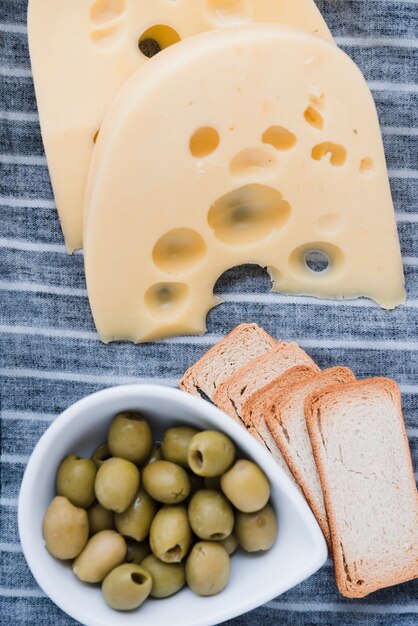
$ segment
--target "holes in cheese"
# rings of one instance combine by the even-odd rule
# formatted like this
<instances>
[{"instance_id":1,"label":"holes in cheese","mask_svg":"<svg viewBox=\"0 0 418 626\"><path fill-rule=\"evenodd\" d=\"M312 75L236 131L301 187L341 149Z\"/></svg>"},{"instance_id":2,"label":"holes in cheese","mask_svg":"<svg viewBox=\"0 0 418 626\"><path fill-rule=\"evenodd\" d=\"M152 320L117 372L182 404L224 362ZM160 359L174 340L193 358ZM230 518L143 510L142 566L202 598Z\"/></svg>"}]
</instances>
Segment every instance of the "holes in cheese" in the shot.
<instances>
[{"instance_id":1,"label":"holes in cheese","mask_svg":"<svg viewBox=\"0 0 418 626\"><path fill-rule=\"evenodd\" d=\"M151 315L159 320L166 322L177 318L187 305L189 297L189 289L187 285L183 283L158 283L149 288L146 293L144 300L146 308Z\"/></svg>"},{"instance_id":2,"label":"holes in cheese","mask_svg":"<svg viewBox=\"0 0 418 626\"><path fill-rule=\"evenodd\" d=\"M340 271L344 268L345 262L344 254L338 246L325 242L312 242L300 246L293 251L290 257L289 262L291 269L299 275L303 276L305 280L309 281L328 280L334 280Z\"/></svg>"},{"instance_id":3,"label":"holes in cheese","mask_svg":"<svg viewBox=\"0 0 418 626\"><path fill-rule=\"evenodd\" d=\"M118 18L126 12L126 0L96 0L92 5L90 11L90 18L93 24L97 26L102 26Z\"/></svg>"},{"instance_id":4,"label":"holes in cheese","mask_svg":"<svg viewBox=\"0 0 418 626\"><path fill-rule=\"evenodd\" d=\"M219 133L215 128L209 127L203 127L196 130L191 137L189 144L191 154L198 158L203 158L210 155L218 148L220 141Z\"/></svg>"},{"instance_id":5,"label":"holes in cheese","mask_svg":"<svg viewBox=\"0 0 418 626\"><path fill-rule=\"evenodd\" d=\"M308 124L309 124L315 128L322 130L324 125L324 120L320 112L315 109L310 105L304 112L304 117Z\"/></svg>"},{"instance_id":6,"label":"holes in cheese","mask_svg":"<svg viewBox=\"0 0 418 626\"><path fill-rule=\"evenodd\" d=\"M405 299L402 263L379 126L373 100L359 69L341 50L315 36L275 25L254 24L230 29L216 29L184 41L154 59L125 85L106 117L90 171L85 236L85 262L88 292L96 325L102 340L131 339L136 342L179 334L203 333L207 312L218 303L212 288L228 268L250 264L267 268L276 292L345 299L367 296L388 309L400 305ZM311 139L316 133L303 118L314 85L326 98L326 143ZM218 149L205 159L191 154L190 137L205 125L216 130L222 140ZM290 150L281 151L262 141L265 130L278 126L296 135L297 141ZM330 260L328 269L315 273L306 263L307 253L320 250ZM171 233L187 228L196 233L184 245L184 256L171 248ZM373 175L363 175L359 170L362 158L374 157ZM268 152L274 153L279 167L256 167ZM330 167L329 157L345 162L343 167ZM322 59L321 64L310 65L305 62L311 56ZM205 254L197 242L199 235L205 244ZM311 156L316 143L315 155L324 160L317 162ZM259 170L268 173L268 179L260 179ZM169 292L158 291L168 284ZM244 173L236 178L232 172Z\"/></svg>"},{"instance_id":7,"label":"holes in cheese","mask_svg":"<svg viewBox=\"0 0 418 626\"><path fill-rule=\"evenodd\" d=\"M278 168L278 160L275 152L271 147L259 147L247 148L241 151L231 160L229 168L232 175L236 177L249 177L258 178L269 177Z\"/></svg>"},{"instance_id":8,"label":"holes in cheese","mask_svg":"<svg viewBox=\"0 0 418 626\"><path fill-rule=\"evenodd\" d=\"M171 231L162 236L154 247L152 255L155 265L164 272L168 274L178 274L187 272L197 267L206 255L207 247L204 240L200 234L194 230L186 228L180 228Z\"/></svg>"},{"instance_id":9,"label":"holes in cheese","mask_svg":"<svg viewBox=\"0 0 418 626\"><path fill-rule=\"evenodd\" d=\"M28 30L30 53L43 140L56 203L68 249L72 251L82 245L83 231L83 211L89 167L94 148L92 137L101 125L109 107L124 84L139 67L145 64L162 49L178 41L220 26L233 26L244 19L253 22L271 22L295 26L307 32L315 32L332 42L332 37L313 0L247 0L243 2L220 0L31 0L28 5ZM201 122L201 118L194 121L197 127ZM223 71L221 62L218 71Z\"/></svg>"},{"instance_id":10,"label":"holes in cheese","mask_svg":"<svg viewBox=\"0 0 418 626\"><path fill-rule=\"evenodd\" d=\"M216 26L221 26L236 25L250 21L250 9L248 0L205 0L206 12L209 20Z\"/></svg>"},{"instance_id":11,"label":"holes in cheese","mask_svg":"<svg viewBox=\"0 0 418 626\"><path fill-rule=\"evenodd\" d=\"M363 174L367 174L372 172L374 167L374 163L372 158L370 157L366 157L361 160L360 165L360 172Z\"/></svg>"},{"instance_id":12,"label":"holes in cheese","mask_svg":"<svg viewBox=\"0 0 418 626\"><path fill-rule=\"evenodd\" d=\"M138 44L139 49L145 57L150 58L162 50L180 41L180 36L176 30L167 25L162 24L158 24L149 28L143 32L139 39Z\"/></svg>"},{"instance_id":13,"label":"holes in cheese","mask_svg":"<svg viewBox=\"0 0 418 626\"><path fill-rule=\"evenodd\" d=\"M334 143L329 141L316 145L312 150L311 156L313 160L319 161L323 159L329 155L330 164L336 167L339 167L345 164L347 157L347 151L345 147Z\"/></svg>"},{"instance_id":14,"label":"holes in cheese","mask_svg":"<svg viewBox=\"0 0 418 626\"><path fill-rule=\"evenodd\" d=\"M296 143L297 139L295 134L287 129L280 126L272 126L266 130L263 135L262 138L263 143L272 145L276 150L283 151L288 150L294 147Z\"/></svg>"},{"instance_id":15,"label":"holes in cheese","mask_svg":"<svg viewBox=\"0 0 418 626\"><path fill-rule=\"evenodd\" d=\"M95 144L97 141L100 131L100 129L99 129L94 133L93 138L93 143Z\"/></svg>"},{"instance_id":16,"label":"holes in cheese","mask_svg":"<svg viewBox=\"0 0 418 626\"><path fill-rule=\"evenodd\" d=\"M262 241L269 235L284 225L289 218L291 211L289 203L284 200L281 193L274 188L258 184L249 184L224 195L211 206L208 216L208 223L213 230L216 238L225 244L233 246L243 246Z\"/></svg>"}]
</instances>

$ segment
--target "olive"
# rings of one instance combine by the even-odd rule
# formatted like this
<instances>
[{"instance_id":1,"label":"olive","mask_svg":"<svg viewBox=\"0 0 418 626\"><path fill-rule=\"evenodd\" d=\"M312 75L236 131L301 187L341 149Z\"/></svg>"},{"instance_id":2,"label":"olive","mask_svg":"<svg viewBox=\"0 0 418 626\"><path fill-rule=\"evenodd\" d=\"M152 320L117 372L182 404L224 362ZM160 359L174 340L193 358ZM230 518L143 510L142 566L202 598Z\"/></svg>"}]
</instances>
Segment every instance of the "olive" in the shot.
<instances>
[{"instance_id":1,"label":"olive","mask_svg":"<svg viewBox=\"0 0 418 626\"><path fill-rule=\"evenodd\" d=\"M192 549L186 563L186 577L187 583L192 591L200 596L212 596L222 591L226 586L229 580L230 572L230 559L227 551L221 544L213 542L198 542Z\"/></svg>"},{"instance_id":2,"label":"olive","mask_svg":"<svg viewBox=\"0 0 418 626\"><path fill-rule=\"evenodd\" d=\"M231 533L228 537L220 542L227 551L230 556L235 553L238 547L238 541L234 533Z\"/></svg>"},{"instance_id":3,"label":"olive","mask_svg":"<svg viewBox=\"0 0 418 626\"><path fill-rule=\"evenodd\" d=\"M190 492L191 487L189 477L186 471L178 465L167 461L157 461L145 467L142 476L143 486L150 496L159 502L166 504L176 504L181 502L187 498Z\"/></svg>"},{"instance_id":4,"label":"olive","mask_svg":"<svg viewBox=\"0 0 418 626\"><path fill-rule=\"evenodd\" d=\"M87 511L89 526L90 535L94 535L103 530L109 530L114 529L114 516L112 512L106 509L99 503L95 502Z\"/></svg>"},{"instance_id":5,"label":"olive","mask_svg":"<svg viewBox=\"0 0 418 626\"><path fill-rule=\"evenodd\" d=\"M236 516L235 528L235 532L239 545L248 552L266 551L270 549L275 542L277 535L277 519L275 513L270 505L266 505L262 510L252 513L246 513L238 512Z\"/></svg>"},{"instance_id":6,"label":"olive","mask_svg":"<svg viewBox=\"0 0 418 626\"><path fill-rule=\"evenodd\" d=\"M151 451L151 454L147 461L145 465L148 465L156 461L162 460L164 458L162 457L161 444L156 444L155 443Z\"/></svg>"},{"instance_id":7,"label":"olive","mask_svg":"<svg viewBox=\"0 0 418 626\"><path fill-rule=\"evenodd\" d=\"M187 427L178 427L167 430L164 435L162 445L162 454L164 459L182 466L183 467L188 468L188 448L191 440L199 431L193 428Z\"/></svg>"},{"instance_id":8,"label":"olive","mask_svg":"<svg viewBox=\"0 0 418 626\"><path fill-rule=\"evenodd\" d=\"M73 563L72 568L75 575L84 582L93 583L101 582L107 575L112 570L124 561L126 554L126 544L123 538L117 532L110 530L104 530L90 538L86 546Z\"/></svg>"},{"instance_id":9,"label":"olive","mask_svg":"<svg viewBox=\"0 0 418 626\"><path fill-rule=\"evenodd\" d=\"M152 584L152 578L148 571L137 564L126 563L117 567L107 575L102 585L102 592L105 600L110 607L116 610L123 611L130 611L138 608L147 598L151 592Z\"/></svg>"},{"instance_id":10,"label":"olive","mask_svg":"<svg viewBox=\"0 0 418 626\"><path fill-rule=\"evenodd\" d=\"M204 487L207 489L217 490L220 491L221 489L220 480L220 476L217 477L205 478L204 479Z\"/></svg>"},{"instance_id":11,"label":"olive","mask_svg":"<svg viewBox=\"0 0 418 626\"><path fill-rule=\"evenodd\" d=\"M151 553L151 549L149 545L149 541L137 542L128 538L126 541L127 547L127 552L125 558L126 562L135 564L140 565L145 558Z\"/></svg>"},{"instance_id":12,"label":"olive","mask_svg":"<svg viewBox=\"0 0 418 626\"><path fill-rule=\"evenodd\" d=\"M234 525L234 516L232 507L225 497L217 491L204 489L197 492L191 499L188 509L188 513L190 524L194 533L201 539L215 541L221 541L228 537L232 532Z\"/></svg>"},{"instance_id":13,"label":"olive","mask_svg":"<svg viewBox=\"0 0 418 626\"><path fill-rule=\"evenodd\" d=\"M229 471L222 476L221 481L222 490L231 503L239 510L243 512L249 513L257 511L263 508L267 503L270 497L270 487L269 482L265 474L257 465L250 461L246 460L238 460Z\"/></svg>"},{"instance_id":14,"label":"olive","mask_svg":"<svg viewBox=\"0 0 418 626\"><path fill-rule=\"evenodd\" d=\"M138 490L140 481L140 477L138 469L134 464L126 460L118 458L112 458L105 461L101 466L97 472L95 483L95 491L97 499L104 508L119 513L124 512L129 506L133 500Z\"/></svg>"},{"instance_id":15,"label":"olive","mask_svg":"<svg viewBox=\"0 0 418 626\"><path fill-rule=\"evenodd\" d=\"M152 433L148 423L141 414L134 412L126 412L118 414L113 420L108 433L108 445L111 456L125 459L139 465L145 462L151 453L152 447Z\"/></svg>"},{"instance_id":16,"label":"olive","mask_svg":"<svg viewBox=\"0 0 418 626\"><path fill-rule=\"evenodd\" d=\"M133 539L139 542L143 541L148 536L152 521L158 509L157 503L142 489L140 489L133 501L126 511L114 515L116 528L120 534Z\"/></svg>"},{"instance_id":17,"label":"olive","mask_svg":"<svg viewBox=\"0 0 418 626\"><path fill-rule=\"evenodd\" d=\"M68 455L62 461L58 469L56 477L56 491L57 495L66 497L75 507L87 508L92 504L95 498L94 489L94 483L97 469L93 461L90 459L81 458L75 455Z\"/></svg>"},{"instance_id":18,"label":"olive","mask_svg":"<svg viewBox=\"0 0 418 626\"><path fill-rule=\"evenodd\" d=\"M150 596L154 598L166 598L175 594L185 585L185 573L183 564L179 563L175 564L168 564L161 561L153 555L149 555L142 563L142 567L151 573L153 583Z\"/></svg>"},{"instance_id":19,"label":"olive","mask_svg":"<svg viewBox=\"0 0 418 626\"><path fill-rule=\"evenodd\" d=\"M101 444L100 446L96 448L96 449L91 456L91 461L92 459L95 464L98 470L101 465L102 465L104 461L108 460L111 456L107 444Z\"/></svg>"},{"instance_id":20,"label":"olive","mask_svg":"<svg viewBox=\"0 0 418 626\"><path fill-rule=\"evenodd\" d=\"M231 440L221 432L215 431L206 431L196 434L191 440L188 451L188 463L191 470L196 474L203 477L215 477L219 476L228 470L233 463L235 456L235 447Z\"/></svg>"},{"instance_id":21,"label":"olive","mask_svg":"<svg viewBox=\"0 0 418 626\"><path fill-rule=\"evenodd\" d=\"M182 506L173 506L169 507L163 507L156 515L152 523L150 531L150 543L151 549L154 555L165 563L179 563L186 555L190 547L192 535L187 515L186 509Z\"/></svg>"},{"instance_id":22,"label":"olive","mask_svg":"<svg viewBox=\"0 0 418 626\"><path fill-rule=\"evenodd\" d=\"M65 497L58 496L53 499L48 508L44 517L42 526L46 547L50 554L56 558L62 560L72 559L78 556L82 551L88 540L89 528L87 514L85 510L76 507Z\"/></svg>"}]
</instances>

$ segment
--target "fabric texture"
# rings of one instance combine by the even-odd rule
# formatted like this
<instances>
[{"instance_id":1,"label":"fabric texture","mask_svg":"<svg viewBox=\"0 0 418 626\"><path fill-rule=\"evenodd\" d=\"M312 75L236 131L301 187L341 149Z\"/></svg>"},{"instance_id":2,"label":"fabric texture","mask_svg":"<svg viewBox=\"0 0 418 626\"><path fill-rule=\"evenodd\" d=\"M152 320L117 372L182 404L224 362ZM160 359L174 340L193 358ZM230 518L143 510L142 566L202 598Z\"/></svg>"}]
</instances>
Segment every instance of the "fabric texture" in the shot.
<instances>
[{"instance_id":1,"label":"fabric texture","mask_svg":"<svg viewBox=\"0 0 418 626\"><path fill-rule=\"evenodd\" d=\"M226 303L209 314L207 336L136 346L124 343L106 346L98 342L86 296L82 254L67 256L54 203L41 138L29 60L26 27L27 0L0 0L0 270L1 324L0 328L1 422L0 545L0 622L5 626L35 625L46 626L69 626L77 623L58 609L38 587L27 566L19 544L17 521L17 497L27 459L43 432L60 412L77 400L97 390L119 383L149 381L175 386L184 371L217 340L241 322L257 322L277 338L298 341L322 368L346 364L360 377L387 375L401 384L407 428L416 472L418 464L418 234L418 2L414 0L322 0L318 3L338 43L355 60L364 73L373 92L381 122L405 266L408 304L388 314L367 300L339 303L269 294L270 283L266 272L250 266L232 270L220 279L216 290ZM331 562L327 563L316 575L264 607L229 622L238 626L254 624L300 626L358 625L377 626L411 626L418 621L418 585L416 581L378 592L361 601L347 601L338 595Z\"/></svg>"}]
</instances>

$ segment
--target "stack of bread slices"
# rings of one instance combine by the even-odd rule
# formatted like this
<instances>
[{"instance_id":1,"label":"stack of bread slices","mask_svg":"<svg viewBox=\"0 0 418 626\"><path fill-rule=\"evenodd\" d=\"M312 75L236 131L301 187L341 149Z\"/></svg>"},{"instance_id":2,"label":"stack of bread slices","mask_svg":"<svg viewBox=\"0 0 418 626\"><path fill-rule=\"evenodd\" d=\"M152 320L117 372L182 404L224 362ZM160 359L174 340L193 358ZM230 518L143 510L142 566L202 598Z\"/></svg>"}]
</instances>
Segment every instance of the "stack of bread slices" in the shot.
<instances>
[{"instance_id":1,"label":"stack of bread slices","mask_svg":"<svg viewBox=\"0 0 418 626\"><path fill-rule=\"evenodd\" d=\"M207 397L228 415L241 424L268 449L281 467L296 483L309 503L333 555L338 588L344 596L355 598L363 597L376 590L418 577L418 497L402 411L400 390L394 381L382 377L359 381L348 367L335 367L322 371L308 355L295 343L278 342L255 324L242 324L218 343L187 371L180 383L182 389L194 395Z\"/></svg>"}]
</instances>

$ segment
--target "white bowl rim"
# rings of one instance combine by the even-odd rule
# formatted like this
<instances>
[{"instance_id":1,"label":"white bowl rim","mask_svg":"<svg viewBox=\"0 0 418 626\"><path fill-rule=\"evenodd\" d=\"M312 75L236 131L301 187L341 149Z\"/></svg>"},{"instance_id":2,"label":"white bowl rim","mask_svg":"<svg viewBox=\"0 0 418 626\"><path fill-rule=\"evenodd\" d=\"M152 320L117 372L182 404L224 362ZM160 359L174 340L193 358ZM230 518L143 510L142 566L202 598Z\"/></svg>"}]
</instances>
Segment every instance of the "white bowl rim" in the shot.
<instances>
[{"instance_id":1,"label":"white bowl rim","mask_svg":"<svg viewBox=\"0 0 418 626\"><path fill-rule=\"evenodd\" d=\"M322 533L312 512L304 498L289 478L277 464L268 451L238 424L230 418L225 419L225 414L213 404L178 389L155 384L131 384L104 389L84 397L71 405L59 415L40 438L28 461L21 484L18 501L18 526L21 545L27 563L36 581L47 597L69 616L83 624L83 611L72 603L70 594L59 601L55 598L49 578L45 574L41 563L35 562L32 557L30 540L33 533L30 522L29 494L36 490L35 480L44 455L56 437L73 419L76 414L86 411L98 401L135 394L138 398L161 396L188 404L196 410L197 419L203 412L206 418L218 424L218 428L227 434L238 443L243 436L256 445L256 456L261 457L263 466L268 468L269 479L281 488L293 502L304 520L306 529L310 534L315 547L310 558L294 577L288 581L286 589L290 589L312 575L322 567L328 556L327 546ZM259 594L250 598L244 598L239 606L225 608L217 623L232 619L260 607L281 593L279 589L273 596L270 590L260 590ZM200 619L193 621L193 626L214 626L213 617L206 617L203 610ZM103 622L96 620L87 626L103 626ZM281 480L275 479L277 474Z\"/></svg>"}]
</instances>

